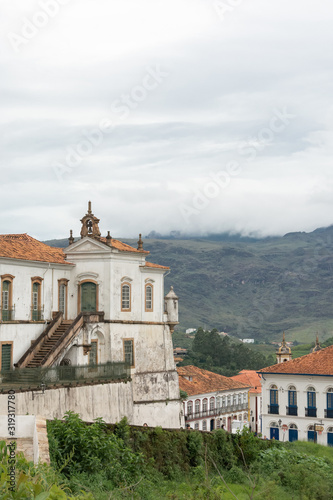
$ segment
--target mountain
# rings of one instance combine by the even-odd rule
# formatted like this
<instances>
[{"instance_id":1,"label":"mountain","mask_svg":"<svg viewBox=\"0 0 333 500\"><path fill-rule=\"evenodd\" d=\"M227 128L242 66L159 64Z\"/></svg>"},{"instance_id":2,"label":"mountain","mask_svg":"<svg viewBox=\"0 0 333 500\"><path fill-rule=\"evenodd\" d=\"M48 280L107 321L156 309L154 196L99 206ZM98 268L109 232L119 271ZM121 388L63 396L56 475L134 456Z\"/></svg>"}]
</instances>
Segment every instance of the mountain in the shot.
<instances>
[{"instance_id":1,"label":"mountain","mask_svg":"<svg viewBox=\"0 0 333 500\"><path fill-rule=\"evenodd\" d=\"M217 236L201 238L181 239L144 239L144 249L151 251L147 260L169 266L172 272L166 277L166 289L172 284L180 300L180 327L184 328L201 326L227 332L240 338L254 338L258 340L280 340L282 331L286 331L287 340L309 341L313 340L317 332L323 340L333 335L333 226L318 229L310 233L301 232L289 233L282 237L278 237L243 241L238 234L233 241L219 240ZM53 240L46 243L55 246L66 246L69 240ZM135 246L136 240L126 239L124 241Z\"/></svg>"}]
</instances>

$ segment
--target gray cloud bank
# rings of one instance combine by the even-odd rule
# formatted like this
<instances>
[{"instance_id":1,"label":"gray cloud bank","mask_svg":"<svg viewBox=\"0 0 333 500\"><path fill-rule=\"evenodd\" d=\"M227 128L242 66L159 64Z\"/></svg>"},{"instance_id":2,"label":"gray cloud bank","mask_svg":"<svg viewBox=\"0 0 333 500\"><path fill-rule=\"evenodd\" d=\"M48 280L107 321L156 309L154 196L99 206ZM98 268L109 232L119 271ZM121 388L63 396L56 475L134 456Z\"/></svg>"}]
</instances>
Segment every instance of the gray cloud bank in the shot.
<instances>
[{"instance_id":1,"label":"gray cloud bank","mask_svg":"<svg viewBox=\"0 0 333 500\"><path fill-rule=\"evenodd\" d=\"M102 0L97 4L89 0L48 0L55 13L26 42L18 43L26 25L37 21L47 2L0 2L3 53L0 57L1 141L1 185L2 233L27 232L40 238L63 237L71 227L76 234L88 199L92 199L94 211L100 218L103 231L130 236L155 230L161 233L177 230L187 233L235 231L265 235L312 229L332 223L332 62L331 58L333 5L327 0L316 3L296 0L291 4L284 0L275 5L259 0L243 1L220 16L217 2L196 0L123 2Z\"/></svg>"}]
</instances>

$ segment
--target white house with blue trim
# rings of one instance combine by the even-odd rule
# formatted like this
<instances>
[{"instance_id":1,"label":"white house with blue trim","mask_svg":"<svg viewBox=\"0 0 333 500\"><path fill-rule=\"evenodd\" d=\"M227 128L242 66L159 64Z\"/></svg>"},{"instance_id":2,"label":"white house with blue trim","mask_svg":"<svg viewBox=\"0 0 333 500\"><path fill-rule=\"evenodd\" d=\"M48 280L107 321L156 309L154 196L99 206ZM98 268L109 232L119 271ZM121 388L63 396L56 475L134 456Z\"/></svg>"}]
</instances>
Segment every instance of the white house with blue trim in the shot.
<instances>
[{"instance_id":1,"label":"white house with blue trim","mask_svg":"<svg viewBox=\"0 0 333 500\"><path fill-rule=\"evenodd\" d=\"M262 391L262 435L268 438L283 441L293 441L297 440L317 442L319 444L333 446L333 346L321 349L317 340L315 348L310 354L292 360L288 360L263 369L258 372L261 377Z\"/></svg>"}]
</instances>

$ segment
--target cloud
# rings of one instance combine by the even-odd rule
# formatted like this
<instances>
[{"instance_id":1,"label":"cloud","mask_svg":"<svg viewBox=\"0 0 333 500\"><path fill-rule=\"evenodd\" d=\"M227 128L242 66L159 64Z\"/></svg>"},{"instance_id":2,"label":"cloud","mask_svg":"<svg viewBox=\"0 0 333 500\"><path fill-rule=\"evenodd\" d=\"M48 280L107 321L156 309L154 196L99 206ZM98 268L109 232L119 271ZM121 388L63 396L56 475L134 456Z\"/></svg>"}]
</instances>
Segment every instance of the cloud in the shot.
<instances>
[{"instance_id":1,"label":"cloud","mask_svg":"<svg viewBox=\"0 0 333 500\"><path fill-rule=\"evenodd\" d=\"M94 211L101 219L101 227L114 235L135 236L140 232L181 230L186 233L229 231L263 234L280 234L296 230L309 230L331 224L332 202L332 73L331 58L333 5L326 1L321 9L308 0L282 1L277 4L256 0L233 5L222 18L214 0L150 0L117 2L84 0L27 0L23 3L14 0L9 3L2 2L0 25L4 50L0 57L1 133L1 207L4 215L1 232L27 232L42 239L65 236L71 227L77 235L88 198L92 199ZM46 4L55 6L55 14L15 51L9 35L14 32L21 37L27 23L36 23ZM231 162L240 166L224 186L211 187L212 176L223 176ZM294 117L278 131L273 122L277 111ZM70 151L83 151L83 142L88 152L68 167L66 160ZM154 86L147 76L152 69L166 75ZM201 193L207 198L205 207L194 208L193 199ZM61 180L54 170L55 163L67 166ZM184 205L194 212L186 218L183 214ZM108 129L101 127L106 120L111 124ZM86 144L95 134L95 144ZM96 130L100 130L101 139L97 141Z\"/></svg>"}]
</instances>

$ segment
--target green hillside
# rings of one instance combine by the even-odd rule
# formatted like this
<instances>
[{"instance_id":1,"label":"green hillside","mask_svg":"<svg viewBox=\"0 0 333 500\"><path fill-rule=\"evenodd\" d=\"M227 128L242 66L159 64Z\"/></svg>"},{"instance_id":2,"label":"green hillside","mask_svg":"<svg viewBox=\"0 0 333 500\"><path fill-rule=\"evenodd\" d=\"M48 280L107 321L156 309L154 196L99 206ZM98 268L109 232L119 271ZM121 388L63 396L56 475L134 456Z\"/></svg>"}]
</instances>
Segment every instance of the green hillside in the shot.
<instances>
[{"instance_id":1,"label":"green hillside","mask_svg":"<svg viewBox=\"0 0 333 500\"><path fill-rule=\"evenodd\" d=\"M238 236L237 241L221 241L204 239L146 239L143 247L151 252L147 260L169 266L172 272L166 277L166 289L172 284L180 300L180 328L201 326L207 329L213 327L241 338L254 338L258 340L281 340L281 331L286 330L287 339L308 342L313 341L317 331L321 340L333 336L333 292L332 281L333 259L333 226L308 233L291 233L281 237L250 241L243 241ZM65 246L68 240L54 240L48 243L57 246ZM130 244L135 245L137 241L125 239Z\"/></svg>"}]
</instances>

